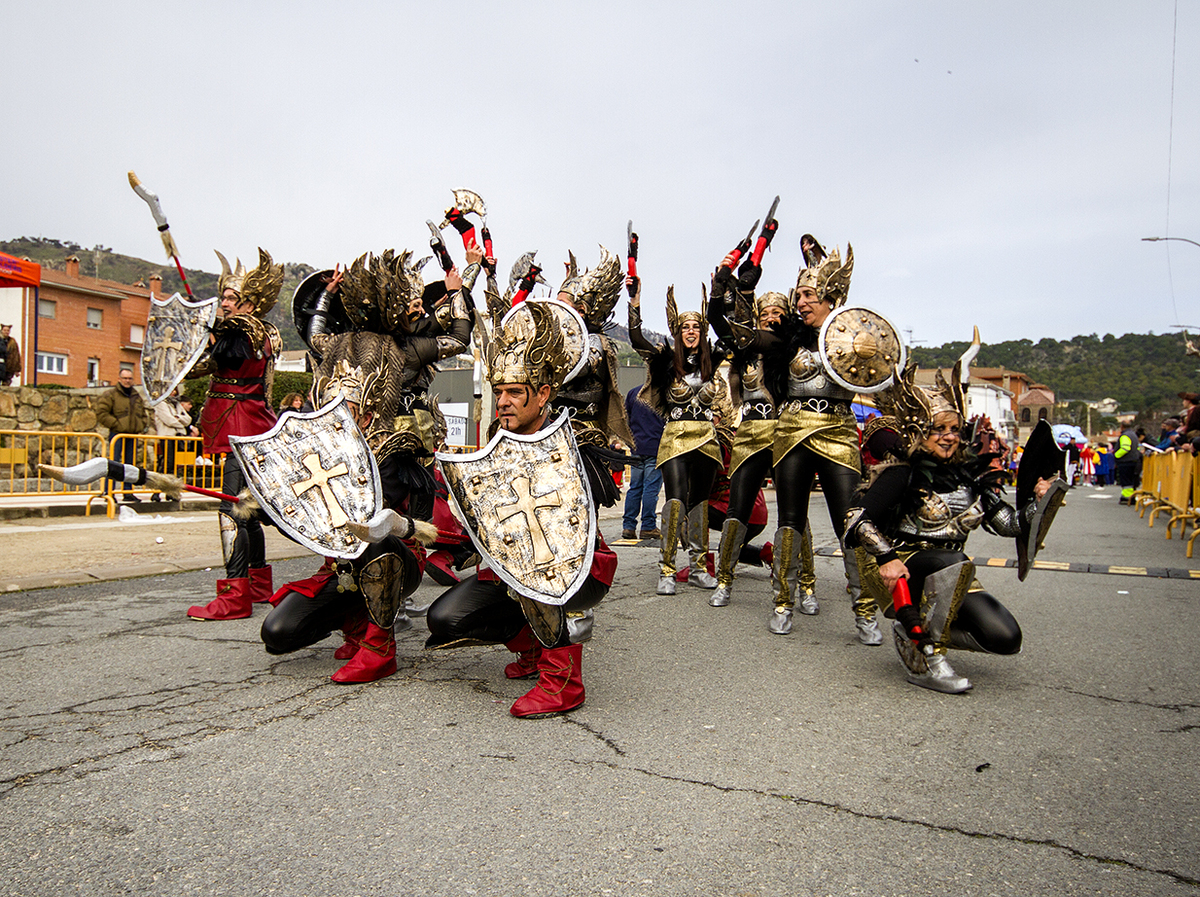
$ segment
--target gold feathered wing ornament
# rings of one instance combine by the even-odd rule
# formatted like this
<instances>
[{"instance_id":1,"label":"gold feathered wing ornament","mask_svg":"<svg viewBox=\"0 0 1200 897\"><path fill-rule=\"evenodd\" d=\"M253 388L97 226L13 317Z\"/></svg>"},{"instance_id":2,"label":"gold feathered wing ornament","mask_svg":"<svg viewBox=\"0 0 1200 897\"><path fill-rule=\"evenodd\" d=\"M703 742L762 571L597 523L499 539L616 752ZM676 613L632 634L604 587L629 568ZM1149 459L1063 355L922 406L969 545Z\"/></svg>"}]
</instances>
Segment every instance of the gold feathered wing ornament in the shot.
<instances>
[{"instance_id":1,"label":"gold feathered wing ornament","mask_svg":"<svg viewBox=\"0 0 1200 897\"><path fill-rule=\"evenodd\" d=\"M668 328L673 337L678 338L678 311L674 293L674 289L673 284L667 288L666 303L666 313Z\"/></svg>"},{"instance_id":2,"label":"gold feathered wing ornament","mask_svg":"<svg viewBox=\"0 0 1200 897\"><path fill-rule=\"evenodd\" d=\"M283 283L284 275L283 264L273 264L271 255L259 246L259 264L245 274L241 292L242 300L250 302L253 306L256 314L261 317L267 314L275 305Z\"/></svg>"},{"instance_id":3,"label":"gold feathered wing ornament","mask_svg":"<svg viewBox=\"0 0 1200 897\"><path fill-rule=\"evenodd\" d=\"M624 283L624 273L619 259L600 244L601 259L597 266L584 274L580 279L580 294L587 309L583 316L591 332L600 332L610 320L621 294L621 289Z\"/></svg>"}]
</instances>

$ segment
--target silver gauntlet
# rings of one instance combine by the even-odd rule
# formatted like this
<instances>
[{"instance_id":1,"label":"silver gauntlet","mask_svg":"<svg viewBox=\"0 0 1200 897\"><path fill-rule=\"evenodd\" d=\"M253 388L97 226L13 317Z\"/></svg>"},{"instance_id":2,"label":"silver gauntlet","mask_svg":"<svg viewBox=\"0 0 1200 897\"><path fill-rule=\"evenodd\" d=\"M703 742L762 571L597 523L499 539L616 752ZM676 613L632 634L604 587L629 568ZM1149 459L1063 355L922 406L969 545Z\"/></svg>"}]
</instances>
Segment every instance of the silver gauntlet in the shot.
<instances>
[{"instance_id":1,"label":"silver gauntlet","mask_svg":"<svg viewBox=\"0 0 1200 897\"><path fill-rule=\"evenodd\" d=\"M852 508L847 512L846 519L845 534L849 536L853 531L857 543L867 552L876 558L893 550L892 544L871 520L866 517L864 509L860 508Z\"/></svg>"}]
</instances>

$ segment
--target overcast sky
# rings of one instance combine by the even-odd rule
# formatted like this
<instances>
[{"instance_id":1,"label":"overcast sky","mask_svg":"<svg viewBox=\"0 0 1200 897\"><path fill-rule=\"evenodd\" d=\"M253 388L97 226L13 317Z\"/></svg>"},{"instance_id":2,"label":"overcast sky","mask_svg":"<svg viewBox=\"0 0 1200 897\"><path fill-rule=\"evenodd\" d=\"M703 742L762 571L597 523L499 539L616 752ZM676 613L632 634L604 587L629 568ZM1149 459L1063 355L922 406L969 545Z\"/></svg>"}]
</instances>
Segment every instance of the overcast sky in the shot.
<instances>
[{"instance_id":1,"label":"overcast sky","mask_svg":"<svg viewBox=\"0 0 1200 897\"><path fill-rule=\"evenodd\" d=\"M627 219L640 235L646 324L662 330L665 287L674 282L681 308L697 307L701 282L779 193L779 230L760 288L785 290L795 281L801 233L812 232L829 248L853 243L856 261L849 301L878 309L925 344L967 338L977 322L985 341L1170 330L1175 323L1200 325L1200 246L1139 242L1145 236L1200 236L1200 2L936 2L580 3L428 2L48 3L8 4L0 69L4 91L0 237L48 236L157 260L163 253L149 211L127 186L130 168L161 197L186 266L217 270L214 248L247 261L261 244L279 260L328 266L391 247L427 252L427 217L440 221L455 186L483 195L503 273L521 252L533 248L556 286L569 247L585 265L596 264L599 242L622 256ZM447 242L461 261L461 241L447 229Z\"/></svg>"}]
</instances>

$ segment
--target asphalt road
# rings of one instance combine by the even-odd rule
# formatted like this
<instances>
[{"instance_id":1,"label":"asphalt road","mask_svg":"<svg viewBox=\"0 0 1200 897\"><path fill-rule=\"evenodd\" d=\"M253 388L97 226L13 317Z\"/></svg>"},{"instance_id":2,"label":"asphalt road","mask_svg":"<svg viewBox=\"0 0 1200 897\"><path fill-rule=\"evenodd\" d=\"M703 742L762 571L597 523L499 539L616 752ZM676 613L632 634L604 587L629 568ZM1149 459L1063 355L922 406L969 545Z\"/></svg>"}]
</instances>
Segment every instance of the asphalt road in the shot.
<instances>
[{"instance_id":1,"label":"asphalt road","mask_svg":"<svg viewBox=\"0 0 1200 897\"><path fill-rule=\"evenodd\" d=\"M264 607L250 620L203 624L186 620L185 607L211 598L215 572L197 571L15 592L0 599L0 661L5 683L0 741L0 894L567 895L936 895L1057 894L1170 895L1200 893L1197 744L1200 733L1200 662L1193 615L1200 592L1181 544L1116 503L1115 490L1074 489L1043 557L1093 571L1116 565L1175 571L1171 577L1038 570L1020 584L1012 568L983 569L979 579L1014 611L1025 632L1025 652L1013 658L951 652L953 665L976 684L967 696L944 696L907 685L892 647L858 646L836 558L818 557L820 615L798 618L792 636L770 635L767 571L745 570L728 608L709 608L706 593L683 587L675 598L654 597L657 551L622 545L615 587L596 613L596 637L583 651L588 702L565 718L516 721L506 710L530 684L505 680L503 647L423 652L424 622L399 635L399 673L379 683L344 687L330 683L337 637L285 658L267 656L258 638ZM981 533L968 546L978 558L1013 558L1012 543ZM832 550L832 531L819 497L811 514L818 548ZM278 561L277 582L311 573L315 558ZM51 550L49 532L23 550ZM441 589L427 583L417 600L430 601Z\"/></svg>"}]
</instances>

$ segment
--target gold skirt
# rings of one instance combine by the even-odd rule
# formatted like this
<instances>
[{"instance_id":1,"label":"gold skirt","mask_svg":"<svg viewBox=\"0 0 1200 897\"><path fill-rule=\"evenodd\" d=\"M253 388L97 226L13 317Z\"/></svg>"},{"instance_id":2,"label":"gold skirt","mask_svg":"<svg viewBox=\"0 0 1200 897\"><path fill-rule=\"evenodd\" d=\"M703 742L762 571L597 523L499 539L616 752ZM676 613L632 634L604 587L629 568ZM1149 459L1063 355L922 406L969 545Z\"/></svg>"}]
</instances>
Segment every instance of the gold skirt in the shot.
<instances>
[{"instance_id":1,"label":"gold skirt","mask_svg":"<svg viewBox=\"0 0 1200 897\"><path fill-rule=\"evenodd\" d=\"M731 478L737 469L745 460L756 454L773 447L777 422L773 420L743 420L738 428L732 445L730 465L728 474Z\"/></svg>"},{"instance_id":2,"label":"gold skirt","mask_svg":"<svg viewBox=\"0 0 1200 897\"><path fill-rule=\"evenodd\" d=\"M773 448L773 462L776 466L788 453L801 444L815 453L857 472L862 470L855 419L852 413L824 413L802 410L782 412L776 426Z\"/></svg>"},{"instance_id":3,"label":"gold skirt","mask_svg":"<svg viewBox=\"0 0 1200 897\"><path fill-rule=\"evenodd\" d=\"M720 464L723 462L714 426L710 421L669 421L663 431L656 462L656 467L660 467L669 460L693 451L698 451Z\"/></svg>"}]
</instances>

